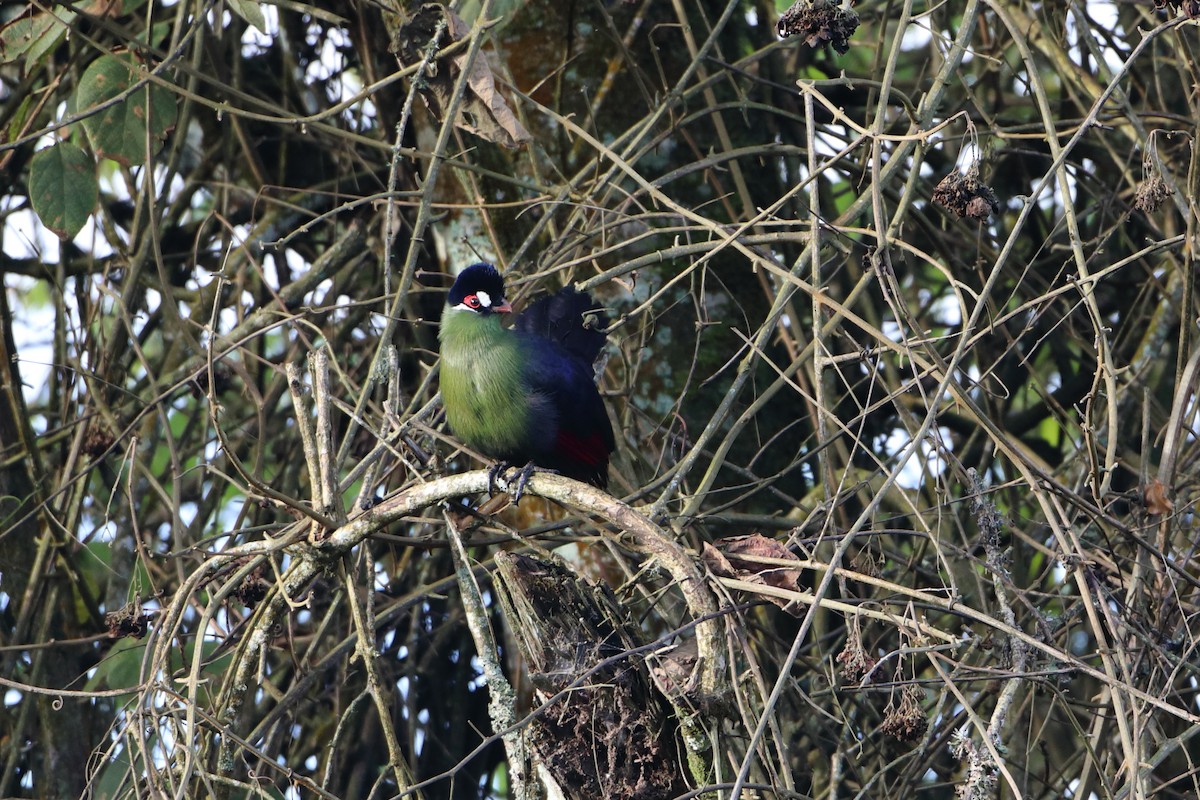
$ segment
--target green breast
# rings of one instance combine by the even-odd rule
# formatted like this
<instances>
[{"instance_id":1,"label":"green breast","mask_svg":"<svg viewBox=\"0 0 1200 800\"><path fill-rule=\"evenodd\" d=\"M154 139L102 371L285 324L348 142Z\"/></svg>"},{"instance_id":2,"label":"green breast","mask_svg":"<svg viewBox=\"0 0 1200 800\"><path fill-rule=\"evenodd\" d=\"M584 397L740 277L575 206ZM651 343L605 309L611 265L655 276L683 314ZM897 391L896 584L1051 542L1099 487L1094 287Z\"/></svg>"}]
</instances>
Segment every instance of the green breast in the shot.
<instances>
[{"instance_id":1,"label":"green breast","mask_svg":"<svg viewBox=\"0 0 1200 800\"><path fill-rule=\"evenodd\" d=\"M517 337L501 326L499 314L482 315L446 309L440 328L441 354L440 386L449 424L454 433L469 446L489 456L502 457L522 452L532 423L526 388L522 383Z\"/></svg>"}]
</instances>

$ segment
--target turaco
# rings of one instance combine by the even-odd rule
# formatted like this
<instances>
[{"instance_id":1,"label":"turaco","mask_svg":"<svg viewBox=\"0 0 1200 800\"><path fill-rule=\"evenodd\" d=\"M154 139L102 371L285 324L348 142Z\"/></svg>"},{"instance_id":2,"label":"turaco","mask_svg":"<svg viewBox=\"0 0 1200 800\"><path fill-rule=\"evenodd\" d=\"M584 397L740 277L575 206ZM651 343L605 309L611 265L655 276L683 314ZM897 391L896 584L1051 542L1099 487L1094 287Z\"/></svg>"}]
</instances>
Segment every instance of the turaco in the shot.
<instances>
[{"instance_id":1,"label":"turaco","mask_svg":"<svg viewBox=\"0 0 1200 800\"><path fill-rule=\"evenodd\" d=\"M514 330L501 326L501 314L510 310L501 276L492 265L480 263L462 270L451 289L440 325L442 396L450 428L467 445L500 462L492 471L491 478L509 465L526 465L516 487L517 500L535 465L606 489L608 460L615 446L613 433L594 379L593 364L606 339L603 328L608 322L588 295L567 287L534 303L517 317Z\"/></svg>"}]
</instances>

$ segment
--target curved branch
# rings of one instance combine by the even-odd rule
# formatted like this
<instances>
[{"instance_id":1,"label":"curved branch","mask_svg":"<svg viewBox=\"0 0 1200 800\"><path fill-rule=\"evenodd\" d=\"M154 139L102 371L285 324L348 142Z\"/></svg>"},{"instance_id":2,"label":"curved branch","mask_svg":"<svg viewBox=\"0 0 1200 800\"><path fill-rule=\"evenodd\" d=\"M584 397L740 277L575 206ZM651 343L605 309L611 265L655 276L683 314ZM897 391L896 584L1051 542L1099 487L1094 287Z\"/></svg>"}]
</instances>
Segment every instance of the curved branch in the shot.
<instances>
[{"instance_id":1,"label":"curved branch","mask_svg":"<svg viewBox=\"0 0 1200 800\"><path fill-rule=\"evenodd\" d=\"M529 480L524 493L551 500L578 512L599 517L629 536L637 548L657 560L676 582L696 624L698 700L705 704L716 704L725 694L726 663L718 604L695 560L661 528L625 503L590 485L554 474L536 473ZM410 487L364 511L332 531L318 529L309 536L307 544L294 545L296 558L282 577L282 584L261 607L234 667L235 675L229 686L252 687L261 652L272 639L268 634L289 606L285 598L297 596L323 570L375 532L439 502L488 490L488 471L480 470L446 477ZM222 719L233 722L245 697L231 697ZM262 543L249 543L221 554L230 557L262 550ZM225 751L217 769L232 768L233 760Z\"/></svg>"},{"instance_id":2,"label":"curved branch","mask_svg":"<svg viewBox=\"0 0 1200 800\"><path fill-rule=\"evenodd\" d=\"M725 659L718 604L695 560L668 534L646 517L616 498L590 485L554 474L535 473L528 482L525 493L554 501L575 511L600 517L630 537L638 549L656 559L676 582L694 619L704 619L696 626L701 692L706 699L723 695ZM312 542L314 550L340 553L355 546L378 529L429 506L445 500L487 491L488 471L480 470L442 478L407 489L356 516L322 540ZM302 569L303 559L292 570Z\"/></svg>"}]
</instances>

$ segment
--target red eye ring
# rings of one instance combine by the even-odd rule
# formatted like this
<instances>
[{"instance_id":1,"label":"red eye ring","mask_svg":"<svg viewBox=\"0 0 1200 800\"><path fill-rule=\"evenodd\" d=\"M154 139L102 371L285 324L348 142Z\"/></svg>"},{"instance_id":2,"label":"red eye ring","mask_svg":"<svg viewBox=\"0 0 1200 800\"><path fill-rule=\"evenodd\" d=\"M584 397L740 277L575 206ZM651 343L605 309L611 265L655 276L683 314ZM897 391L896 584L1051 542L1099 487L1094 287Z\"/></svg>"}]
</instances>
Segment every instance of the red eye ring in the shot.
<instances>
[{"instance_id":1,"label":"red eye ring","mask_svg":"<svg viewBox=\"0 0 1200 800\"><path fill-rule=\"evenodd\" d=\"M479 299L476 295L472 294L467 296L463 299L463 303L469 308L473 309L477 309L481 307L481 303Z\"/></svg>"}]
</instances>

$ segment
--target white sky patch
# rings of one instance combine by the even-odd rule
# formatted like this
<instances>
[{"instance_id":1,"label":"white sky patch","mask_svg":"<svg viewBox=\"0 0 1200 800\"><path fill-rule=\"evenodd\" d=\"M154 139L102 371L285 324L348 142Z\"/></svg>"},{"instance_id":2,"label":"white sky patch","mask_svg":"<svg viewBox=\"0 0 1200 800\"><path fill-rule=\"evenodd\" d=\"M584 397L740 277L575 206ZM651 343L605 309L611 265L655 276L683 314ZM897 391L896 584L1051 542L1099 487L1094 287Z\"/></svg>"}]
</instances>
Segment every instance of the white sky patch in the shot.
<instances>
[{"instance_id":1,"label":"white sky patch","mask_svg":"<svg viewBox=\"0 0 1200 800\"><path fill-rule=\"evenodd\" d=\"M261 31L252 25L248 25L241 38L241 42L243 46L243 54L249 56L262 52L271 47L280 30L278 12L276 7L267 3L259 3L259 8L263 15L267 30ZM227 11L222 20L227 24L232 21L229 13Z\"/></svg>"},{"instance_id":2,"label":"white sky patch","mask_svg":"<svg viewBox=\"0 0 1200 800\"><path fill-rule=\"evenodd\" d=\"M1072 8L1066 14L1064 30L1070 53L1073 58L1078 59L1080 51L1099 52L1109 70L1115 71L1121 66L1122 60L1112 48L1106 46L1106 42L1091 31L1100 29L1111 35L1115 40L1122 41L1127 39L1125 32L1119 22L1118 8L1114 2L1089 2ZM1081 15L1086 29L1081 37L1079 24ZM1094 45L1089 46L1083 43L1085 36L1094 40Z\"/></svg>"},{"instance_id":3,"label":"white sky patch","mask_svg":"<svg viewBox=\"0 0 1200 800\"><path fill-rule=\"evenodd\" d=\"M357 105L342 112L343 119L355 129L360 131L372 125L378 116L376 107L370 99L364 97ZM342 95L341 100L347 100L361 93L365 87L364 83L360 74L357 70L348 70L342 73ZM504 190L497 190L497 200L502 201L506 199Z\"/></svg>"},{"instance_id":4,"label":"white sky patch","mask_svg":"<svg viewBox=\"0 0 1200 800\"><path fill-rule=\"evenodd\" d=\"M909 24L902 38L901 45L901 50L913 50L925 48L929 45L933 37L928 27L920 23Z\"/></svg>"},{"instance_id":5,"label":"white sky patch","mask_svg":"<svg viewBox=\"0 0 1200 800\"><path fill-rule=\"evenodd\" d=\"M115 253L107 238L100 230L96 223L96 217L93 213L73 240L74 244L83 251L90 254L93 259L109 258ZM118 227L117 232L124 244L128 244L129 237L127 232Z\"/></svg>"},{"instance_id":6,"label":"white sky patch","mask_svg":"<svg viewBox=\"0 0 1200 800\"><path fill-rule=\"evenodd\" d=\"M940 475L944 470L945 463L942 455L942 448L936 443L941 442L943 447L948 446L950 431L944 427L938 427L929 434L899 468L900 472L896 482L898 486L908 489L917 489L929 475ZM910 444L911 440L906 430L897 428L885 440L885 452L889 455L898 455Z\"/></svg>"},{"instance_id":7,"label":"white sky patch","mask_svg":"<svg viewBox=\"0 0 1200 800\"><path fill-rule=\"evenodd\" d=\"M962 323L963 317L958 297L952 294L947 294L933 301L930 306L930 313L940 323L947 326L954 326Z\"/></svg>"},{"instance_id":8,"label":"white sky patch","mask_svg":"<svg viewBox=\"0 0 1200 800\"><path fill-rule=\"evenodd\" d=\"M882 321L881 326L881 332L893 342L900 343L904 341L905 336L902 327L893 319L889 318Z\"/></svg>"},{"instance_id":9,"label":"white sky patch","mask_svg":"<svg viewBox=\"0 0 1200 800\"><path fill-rule=\"evenodd\" d=\"M95 529L91 537L93 541L100 541L109 543L113 542L118 533L116 523L110 520L102 523Z\"/></svg>"},{"instance_id":10,"label":"white sky patch","mask_svg":"<svg viewBox=\"0 0 1200 800\"><path fill-rule=\"evenodd\" d=\"M973 166L980 160L981 156L979 149L975 143L968 141L961 148L956 164L959 170L964 173Z\"/></svg>"},{"instance_id":11,"label":"white sky patch","mask_svg":"<svg viewBox=\"0 0 1200 800\"><path fill-rule=\"evenodd\" d=\"M24 209L13 213L6 218L3 228L3 250L8 257L17 259L34 258L48 264L58 264L60 257L60 240L43 226L31 209ZM6 196L0 202L5 210L16 207L20 199Z\"/></svg>"},{"instance_id":12,"label":"white sky patch","mask_svg":"<svg viewBox=\"0 0 1200 800\"><path fill-rule=\"evenodd\" d=\"M48 383L53 361L53 335L55 315L54 304L48 299L35 305L22 301L45 287L39 287L36 279L19 276L6 276L4 290L10 294L7 299L13 316L12 325L13 337L19 360L18 368L23 385L22 390L27 403L34 405ZM44 433L44 419L39 417L32 421L38 434ZM73 298L68 295L68 301L73 303Z\"/></svg>"},{"instance_id":13,"label":"white sky patch","mask_svg":"<svg viewBox=\"0 0 1200 800\"><path fill-rule=\"evenodd\" d=\"M295 250L289 249L285 251L285 259L291 271L296 274L306 271L311 268L311 264L307 261L298 253ZM275 283L270 284L274 289L279 290L278 277L276 276Z\"/></svg>"},{"instance_id":14,"label":"white sky patch","mask_svg":"<svg viewBox=\"0 0 1200 800\"><path fill-rule=\"evenodd\" d=\"M97 172L97 181L102 195L109 195L127 200L131 194L123 172L118 168L114 162L102 161Z\"/></svg>"},{"instance_id":15,"label":"white sky patch","mask_svg":"<svg viewBox=\"0 0 1200 800\"><path fill-rule=\"evenodd\" d=\"M377 590L382 591L386 591L390 583L390 572L389 565L385 562L381 560L374 561L374 570L373 581Z\"/></svg>"},{"instance_id":16,"label":"white sky patch","mask_svg":"<svg viewBox=\"0 0 1200 800\"><path fill-rule=\"evenodd\" d=\"M55 319L54 303L44 297L38 297L39 281L12 275L5 280L13 312L13 333L27 402L34 403L48 381L53 357L52 337ZM15 259L35 259L47 265L59 264L62 256L60 241L41 221L31 209L23 209L8 215L0 233L0 243L6 255ZM109 258L116 252L92 215L71 242L81 251L96 260ZM100 161L97 171L97 179L102 198L129 200L131 196L123 171L110 161ZM165 168L157 168L153 178L159 204L169 203L184 187L183 178L175 174L167 185ZM61 298L73 323L78 324L75 292L68 286L62 288ZM152 313L162 299L157 292L147 292L148 308ZM0 199L0 208L14 208L22 200L9 196ZM128 232L118 227L116 231L122 245L129 244ZM38 147L51 146L57 139L46 136ZM96 291L89 285L89 293L98 300ZM135 173L140 183L143 167ZM60 106L59 113L66 114L65 106Z\"/></svg>"},{"instance_id":17,"label":"white sky patch","mask_svg":"<svg viewBox=\"0 0 1200 800\"><path fill-rule=\"evenodd\" d=\"M814 147L818 160L818 170L821 166L820 161L823 159L829 159L842 150L846 144L844 140L836 137L823 130L818 128Z\"/></svg>"}]
</instances>

